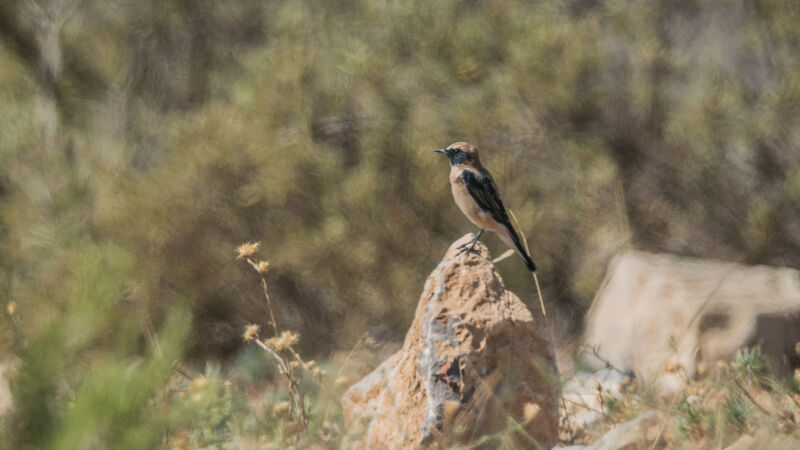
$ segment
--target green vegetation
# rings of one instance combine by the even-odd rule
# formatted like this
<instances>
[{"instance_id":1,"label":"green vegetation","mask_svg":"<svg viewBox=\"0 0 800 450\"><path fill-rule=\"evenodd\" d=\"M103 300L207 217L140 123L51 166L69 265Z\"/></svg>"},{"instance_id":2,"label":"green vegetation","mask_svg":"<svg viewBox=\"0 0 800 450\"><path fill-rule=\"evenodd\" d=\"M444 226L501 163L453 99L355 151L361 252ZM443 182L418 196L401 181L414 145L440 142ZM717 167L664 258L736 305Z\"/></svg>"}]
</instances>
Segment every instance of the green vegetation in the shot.
<instances>
[{"instance_id":1,"label":"green vegetation","mask_svg":"<svg viewBox=\"0 0 800 450\"><path fill-rule=\"evenodd\" d=\"M799 396L791 388L800 380L800 371L790 380L782 380L772 371L766 358L758 348L742 349L731 362L717 361L714 368L701 367L694 376L679 365L665 365L665 373L681 380L674 393L660 388L653 380L626 379L619 392L607 392L598 386L597 394L601 408L593 408L590 404L578 405L570 410L579 413L586 411L594 412L601 418L588 427L575 427L575 417L569 415L563 416L562 438L567 442L577 444L591 444L609 430L652 409L659 413L659 424L645 433L653 448L726 448L745 434L757 437L759 446L766 448L792 448L800 436L796 423ZM619 370L608 363L607 369ZM596 349L588 349L597 357Z\"/></svg>"},{"instance_id":2,"label":"green vegetation","mask_svg":"<svg viewBox=\"0 0 800 450\"><path fill-rule=\"evenodd\" d=\"M19 368L12 387L18 403L0 442L10 448L89 447L144 448L172 445L217 445L239 439L292 440L302 446L342 428L335 400L341 390L300 377L311 430L299 436L271 410L289 398L273 360L241 338L246 324L272 329L256 273L234 262L237 245L257 239L273 265L269 275L276 323L299 334L298 354L332 362L329 373L338 373L342 357L368 332L380 341L399 340L410 320L423 282L450 242L472 229L453 204L445 178L447 167L431 150L461 139L476 143L528 239L549 308L558 317L560 338L576 332L611 254L624 247L778 265L795 265L799 254L800 148L800 11L791 0L686 0L527 2L512 0L409 2L146 0L138 2L3 0L0 11L0 300L16 308L0 328L0 352ZM536 312L536 298L523 265L511 257L500 265L506 283ZM728 421L750 420L754 406L738 396ZM257 411L245 392L257 385L266 412ZM505 250L494 236L484 238L496 256Z\"/></svg>"}]
</instances>

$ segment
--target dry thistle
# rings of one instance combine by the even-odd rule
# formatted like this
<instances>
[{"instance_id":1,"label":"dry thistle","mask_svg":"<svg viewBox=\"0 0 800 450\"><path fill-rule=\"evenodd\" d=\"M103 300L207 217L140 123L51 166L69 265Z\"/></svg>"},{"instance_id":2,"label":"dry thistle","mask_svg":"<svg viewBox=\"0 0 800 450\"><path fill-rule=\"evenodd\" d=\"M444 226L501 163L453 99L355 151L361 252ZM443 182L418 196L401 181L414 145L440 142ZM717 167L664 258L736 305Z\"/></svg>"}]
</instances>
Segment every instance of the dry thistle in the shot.
<instances>
[{"instance_id":1,"label":"dry thistle","mask_svg":"<svg viewBox=\"0 0 800 450\"><path fill-rule=\"evenodd\" d=\"M251 341L257 338L260 330L260 326L255 324L250 324L245 327L245 331L243 335L244 341Z\"/></svg>"},{"instance_id":2,"label":"dry thistle","mask_svg":"<svg viewBox=\"0 0 800 450\"><path fill-rule=\"evenodd\" d=\"M268 261L259 261L258 263L254 265L255 270L262 276L266 274L268 270L270 265Z\"/></svg>"},{"instance_id":3,"label":"dry thistle","mask_svg":"<svg viewBox=\"0 0 800 450\"><path fill-rule=\"evenodd\" d=\"M299 338L297 334L293 332L288 330L284 330L280 335L269 339L266 341L267 345L268 345L279 351L284 350L294 345L298 342Z\"/></svg>"},{"instance_id":4,"label":"dry thistle","mask_svg":"<svg viewBox=\"0 0 800 450\"><path fill-rule=\"evenodd\" d=\"M350 384L350 380L348 377L344 376L341 376L337 377L334 383L336 387L343 387L349 384Z\"/></svg>"},{"instance_id":5,"label":"dry thistle","mask_svg":"<svg viewBox=\"0 0 800 450\"><path fill-rule=\"evenodd\" d=\"M244 259L248 258L252 256L259 250L260 246L260 242L250 242L239 245L236 249L238 254L237 259Z\"/></svg>"},{"instance_id":6,"label":"dry thistle","mask_svg":"<svg viewBox=\"0 0 800 450\"><path fill-rule=\"evenodd\" d=\"M298 381L293 370L303 365L302 360L292 347L299 341L299 335L289 330L279 333L272 306L265 274L269 268L269 263L265 261L254 262L251 258L259 249L261 243L243 243L236 249L239 259L244 259L261 277L260 281L270 317L270 324L276 336L264 341L259 338L259 326L252 324L246 326L243 336L244 341L252 341L277 361L279 372L286 378L288 391L292 401L275 404L273 412L277 415L285 411L291 421L293 406L298 410L299 422L292 421L293 426L305 429L308 422L302 396L298 389ZM294 359L281 354L282 350L288 350Z\"/></svg>"},{"instance_id":7,"label":"dry thistle","mask_svg":"<svg viewBox=\"0 0 800 450\"><path fill-rule=\"evenodd\" d=\"M7 311L9 315L10 316L14 316L17 308L17 303L13 301L7 304Z\"/></svg>"}]
</instances>

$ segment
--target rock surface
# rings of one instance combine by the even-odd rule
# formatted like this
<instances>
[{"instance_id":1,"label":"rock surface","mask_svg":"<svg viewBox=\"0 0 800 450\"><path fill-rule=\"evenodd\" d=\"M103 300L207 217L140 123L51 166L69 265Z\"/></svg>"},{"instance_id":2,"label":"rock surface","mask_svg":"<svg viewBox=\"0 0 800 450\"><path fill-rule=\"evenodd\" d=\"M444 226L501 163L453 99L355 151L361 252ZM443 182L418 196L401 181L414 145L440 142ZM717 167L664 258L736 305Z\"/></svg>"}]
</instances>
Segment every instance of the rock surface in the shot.
<instances>
[{"instance_id":1,"label":"rock surface","mask_svg":"<svg viewBox=\"0 0 800 450\"><path fill-rule=\"evenodd\" d=\"M553 450L628 450L647 449L652 447L652 442L658 437L658 429L660 425L660 417L656 411L648 411L634 419L624 423L612 429L605 434L592 444L587 446L579 445L564 447L554 447Z\"/></svg>"},{"instance_id":2,"label":"rock surface","mask_svg":"<svg viewBox=\"0 0 800 450\"><path fill-rule=\"evenodd\" d=\"M632 450L646 448L650 448L652 441L657 437L659 422L659 414L655 411L649 411L634 419L618 426L608 432L591 445L587 447L587 450Z\"/></svg>"},{"instance_id":3,"label":"rock surface","mask_svg":"<svg viewBox=\"0 0 800 450\"><path fill-rule=\"evenodd\" d=\"M522 447L532 447L534 441L546 449L555 445L558 437L558 384L557 371L551 345L542 335L544 329L536 324L530 312L517 296L506 290L490 259L488 249L479 242L471 253L458 254L458 249L469 242L473 236L468 234L454 243L427 281L402 349L349 389L341 399L348 432L347 448L414 448L435 443L444 444L453 440L469 441L507 430L509 415L519 422L524 432L510 432ZM499 443L490 441L487 446L494 447Z\"/></svg>"},{"instance_id":4,"label":"rock surface","mask_svg":"<svg viewBox=\"0 0 800 450\"><path fill-rule=\"evenodd\" d=\"M609 368L604 368L592 373L580 372L575 374L563 384L562 393L564 400L562 407L562 414L568 414L568 426L573 432L579 429L588 427L609 412L607 406L610 400L621 400L627 390L634 382L631 376Z\"/></svg>"},{"instance_id":5,"label":"rock surface","mask_svg":"<svg viewBox=\"0 0 800 450\"><path fill-rule=\"evenodd\" d=\"M794 348L800 337L800 275L795 270L652 254L630 251L617 256L610 265L605 279L589 312L585 337L586 344L599 346L599 353L617 367L631 369L639 376L648 377L661 374L665 363L682 366L689 375L695 375L699 362L712 369L717 360L729 360L740 347L759 345L777 372L786 374L800 362Z\"/></svg>"}]
</instances>

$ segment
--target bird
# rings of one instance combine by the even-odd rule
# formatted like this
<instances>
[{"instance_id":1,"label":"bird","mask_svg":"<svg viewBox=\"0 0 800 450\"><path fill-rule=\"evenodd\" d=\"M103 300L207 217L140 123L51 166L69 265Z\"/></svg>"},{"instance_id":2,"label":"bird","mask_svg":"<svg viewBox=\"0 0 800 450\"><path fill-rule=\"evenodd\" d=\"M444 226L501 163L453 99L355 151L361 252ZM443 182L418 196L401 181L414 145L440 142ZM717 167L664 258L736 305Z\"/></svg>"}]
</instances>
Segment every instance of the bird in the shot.
<instances>
[{"instance_id":1,"label":"bird","mask_svg":"<svg viewBox=\"0 0 800 450\"><path fill-rule=\"evenodd\" d=\"M463 247L459 253L471 251L474 246L485 230L492 231L508 246L519 254L527 267L532 273L536 273L536 266L521 242L518 234L511 223L506 209L500 197L497 187L491 174L480 162L478 149L472 144L465 142L456 142L445 148L435 149L434 152L444 154L448 159L451 167L449 179L453 196L458 207L469 220L478 227L479 231L472 241Z\"/></svg>"}]
</instances>

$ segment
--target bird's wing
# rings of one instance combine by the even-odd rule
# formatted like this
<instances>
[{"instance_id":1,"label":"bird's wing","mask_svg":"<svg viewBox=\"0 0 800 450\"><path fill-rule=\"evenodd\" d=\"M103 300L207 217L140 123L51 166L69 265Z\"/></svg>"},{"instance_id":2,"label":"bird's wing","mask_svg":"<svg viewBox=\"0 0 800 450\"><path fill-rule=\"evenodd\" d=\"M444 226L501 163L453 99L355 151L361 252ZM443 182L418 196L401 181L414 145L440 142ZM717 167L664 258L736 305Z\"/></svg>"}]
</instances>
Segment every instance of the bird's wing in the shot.
<instances>
[{"instance_id":1,"label":"bird's wing","mask_svg":"<svg viewBox=\"0 0 800 450\"><path fill-rule=\"evenodd\" d=\"M490 174L477 172L467 169L462 172L462 180L470 195L481 209L489 213L498 222L505 225L510 225L510 221L495 184Z\"/></svg>"}]
</instances>

